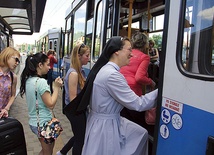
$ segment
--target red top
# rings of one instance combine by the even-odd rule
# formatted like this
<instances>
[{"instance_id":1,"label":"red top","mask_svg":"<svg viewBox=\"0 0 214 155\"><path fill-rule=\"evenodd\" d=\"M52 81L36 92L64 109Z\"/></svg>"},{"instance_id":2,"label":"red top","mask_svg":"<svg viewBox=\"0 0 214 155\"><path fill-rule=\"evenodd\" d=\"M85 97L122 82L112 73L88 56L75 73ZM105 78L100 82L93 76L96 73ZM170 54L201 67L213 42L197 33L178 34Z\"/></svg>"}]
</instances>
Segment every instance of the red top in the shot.
<instances>
[{"instance_id":1,"label":"red top","mask_svg":"<svg viewBox=\"0 0 214 155\"><path fill-rule=\"evenodd\" d=\"M149 77L148 79L148 68L150 61L150 57L139 50L135 49L133 49L132 52L133 57L131 57L129 65L125 66L120 69L120 71L124 76L126 79L128 84L133 91L139 96L143 95L142 94L142 86L145 85L152 85L152 81Z\"/></svg>"},{"instance_id":2,"label":"red top","mask_svg":"<svg viewBox=\"0 0 214 155\"><path fill-rule=\"evenodd\" d=\"M54 64L57 63L57 60L51 53L48 57L50 61L50 69L53 69Z\"/></svg>"}]
</instances>

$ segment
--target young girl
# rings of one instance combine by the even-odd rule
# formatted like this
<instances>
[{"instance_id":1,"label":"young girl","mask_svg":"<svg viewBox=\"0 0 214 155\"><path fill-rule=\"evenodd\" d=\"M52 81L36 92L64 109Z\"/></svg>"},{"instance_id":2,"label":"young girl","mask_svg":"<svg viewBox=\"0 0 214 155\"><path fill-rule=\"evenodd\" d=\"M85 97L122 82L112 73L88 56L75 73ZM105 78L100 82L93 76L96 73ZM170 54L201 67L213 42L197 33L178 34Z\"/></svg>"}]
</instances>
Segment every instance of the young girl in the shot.
<instances>
[{"instance_id":1,"label":"young girl","mask_svg":"<svg viewBox=\"0 0 214 155\"><path fill-rule=\"evenodd\" d=\"M10 71L13 70L17 67L20 62L20 54L17 50L13 49L15 48L7 47L0 53L0 94L0 118L3 117L8 117L8 113L10 109L10 108L13 103L15 99L16 90L17 80L17 76L13 73Z\"/></svg>"},{"instance_id":2,"label":"young girl","mask_svg":"<svg viewBox=\"0 0 214 155\"><path fill-rule=\"evenodd\" d=\"M89 60L90 56L90 51L89 47L83 44L82 44L75 46L72 52L71 59L71 66L66 75L64 80L65 84L65 104L67 105L79 94L83 87L85 83L86 76L82 67L82 66L87 64ZM74 135L61 150L57 152L57 155L65 155L73 146L72 154L75 155L81 155L82 149L84 142L84 138L86 125L86 118L85 113L83 113L76 115L72 115L70 111L65 111L65 113L71 124L72 130Z\"/></svg>"},{"instance_id":3,"label":"young girl","mask_svg":"<svg viewBox=\"0 0 214 155\"><path fill-rule=\"evenodd\" d=\"M49 67L49 61L48 56L42 53L36 53L35 55L29 56L26 60L25 67L21 75L21 81L20 92L21 98L25 92L28 109L29 121L29 123L30 127L33 133L37 135L42 147L42 149L39 154L40 155L52 155L53 152L54 142L50 144L46 144L43 140L43 139L39 137L38 132L37 124L38 120L37 117L36 102L36 98L35 91L37 87L37 96L39 112L39 126L42 127L43 123L47 121L51 120L52 116L50 109L53 109L56 103L59 91L61 87L63 82L62 81L59 77L55 79L55 85L54 87L52 97L50 91L50 87L45 79L40 77L48 73Z\"/></svg>"}]
</instances>

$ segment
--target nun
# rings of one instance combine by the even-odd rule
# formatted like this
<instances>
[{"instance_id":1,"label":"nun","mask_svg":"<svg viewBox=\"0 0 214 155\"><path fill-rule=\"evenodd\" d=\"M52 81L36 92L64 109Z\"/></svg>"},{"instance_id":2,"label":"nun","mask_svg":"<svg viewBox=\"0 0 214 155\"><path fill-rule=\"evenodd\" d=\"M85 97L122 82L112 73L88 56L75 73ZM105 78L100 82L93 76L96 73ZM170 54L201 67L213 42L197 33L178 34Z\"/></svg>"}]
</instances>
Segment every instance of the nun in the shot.
<instances>
[{"instance_id":1,"label":"nun","mask_svg":"<svg viewBox=\"0 0 214 155\"><path fill-rule=\"evenodd\" d=\"M85 138L82 153L82 155L148 155L148 134L147 130L133 122L130 121L125 118L120 116L120 111L125 107L131 110L142 111L148 110L156 106L157 96L158 91L157 89L147 94L140 96L137 95L131 90L124 77L119 71L121 67L129 64L130 59L132 56L132 48L131 41L127 38L123 38L119 36L113 36L106 44L101 55L96 63L91 70L87 78L85 86L78 96L74 99L72 103L68 105L67 110L71 110L77 114L85 111L89 107L89 113L87 117Z\"/></svg>"}]
</instances>

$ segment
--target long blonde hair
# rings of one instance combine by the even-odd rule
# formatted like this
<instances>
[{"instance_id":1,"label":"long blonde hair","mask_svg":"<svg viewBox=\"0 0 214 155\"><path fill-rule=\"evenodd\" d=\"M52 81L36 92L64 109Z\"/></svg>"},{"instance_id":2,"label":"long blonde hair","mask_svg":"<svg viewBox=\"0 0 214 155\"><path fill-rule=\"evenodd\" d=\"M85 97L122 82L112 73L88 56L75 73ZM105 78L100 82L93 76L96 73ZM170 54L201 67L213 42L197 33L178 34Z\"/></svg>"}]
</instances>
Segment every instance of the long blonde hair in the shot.
<instances>
[{"instance_id":1,"label":"long blonde hair","mask_svg":"<svg viewBox=\"0 0 214 155\"><path fill-rule=\"evenodd\" d=\"M79 59L79 55L82 56L86 51L90 50L89 46L82 44L78 44L80 45L76 45L73 49L71 55L71 67L75 69L77 71L78 75L78 83L79 83L81 90L84 86L85 82L86 79L83 76L81 72L81 70L82 64L81 64Z\"/></svg>"}]
</instances>

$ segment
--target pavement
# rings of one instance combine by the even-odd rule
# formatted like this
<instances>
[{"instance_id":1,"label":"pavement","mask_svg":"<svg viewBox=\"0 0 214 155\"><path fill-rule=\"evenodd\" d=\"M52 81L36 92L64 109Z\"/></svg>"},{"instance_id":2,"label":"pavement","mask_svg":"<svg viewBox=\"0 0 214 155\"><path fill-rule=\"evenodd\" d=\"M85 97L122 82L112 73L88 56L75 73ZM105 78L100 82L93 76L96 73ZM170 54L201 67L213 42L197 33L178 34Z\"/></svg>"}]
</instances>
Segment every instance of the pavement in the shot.
<instances>
[{"instance_id":1,"label":"pavement","mask_svg":"<svg viewBox=\"0 0 214 155\"><path fill-rule=\"evenodd\" d=\"M20 70L18 74L17 93L16 99L11 107L9 115L14 118L21 122L22 126L23 126L26 144L27 152L28 155L38 155L41 149L40 143L38 139L35 134L34 135L30 129L28 122L28 113L26 101L25 97L24 95L22 99L20 95L19 96L20 79L20 75L24 67L26 56L22 56L22 61L20 65ZM55 146L54 148L53 155L55 155L57 151L59 151L73 135L70 123L67 118L62 112L62 90L61 90L54 109L54 113L56 117L60 120L61 124L62 124L63 130L60 136L59 136L55 142ZM68 153L68 155L72 155L71 150Z\"/></svg>"}]
</instances>

